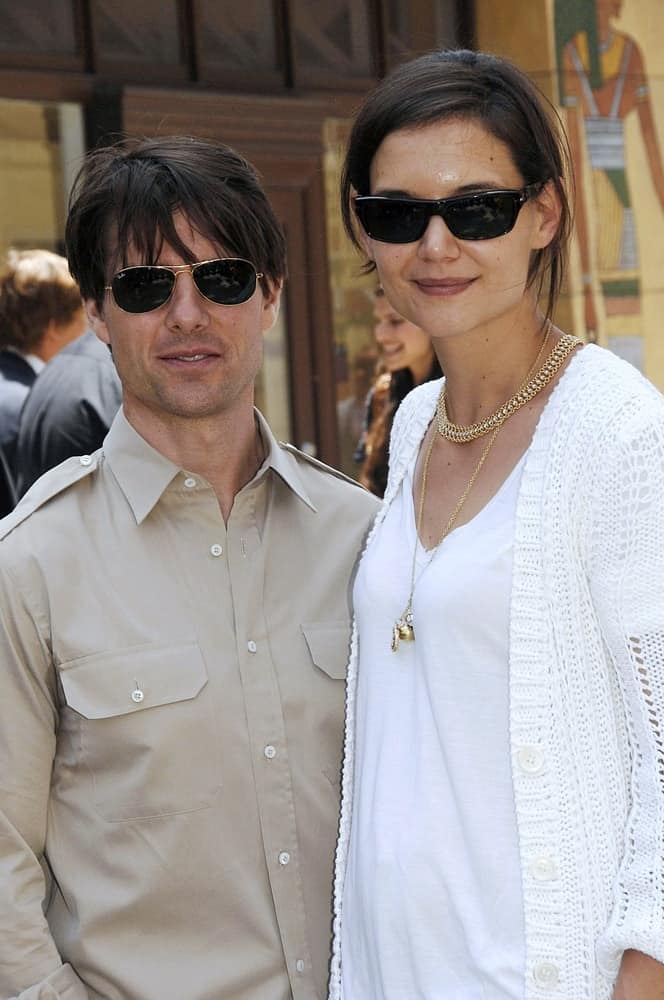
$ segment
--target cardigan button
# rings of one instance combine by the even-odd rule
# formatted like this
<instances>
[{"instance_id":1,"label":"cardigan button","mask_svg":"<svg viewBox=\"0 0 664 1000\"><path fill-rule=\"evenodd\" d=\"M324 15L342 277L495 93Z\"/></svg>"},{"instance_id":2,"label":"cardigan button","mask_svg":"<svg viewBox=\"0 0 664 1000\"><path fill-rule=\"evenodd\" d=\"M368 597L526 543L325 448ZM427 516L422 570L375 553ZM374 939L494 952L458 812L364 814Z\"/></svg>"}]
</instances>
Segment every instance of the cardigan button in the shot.
<instances>
[{"instance_id":1,"label":"cardigan button","mask_svg":"<svg viewBox=\"0 0 664 1000\"><path fill-rule=\"evenodd\" d=\"M529 871L532 877L537 881L549 881L557 879L557 867L554 859L546 855L542 855L535 858L531 863L529 867Z\"/></svg>"},{"instance_id":2,"label":"cardigan button","mask_svg":"<svg viewBox=\"0 0 664 1000\"><path fill-rule=\"evenodd\" d=\"M536 774L540 772L544 765L544 755L542 750L536 746L525 746L518 750L516 756L518 765L522 772L529 774Z\"/></svg>"},{"instance_id":3,"label":"cardigan button","mask_svg":"<svg viewBox=\"0 0 664 1000\"><path fill-rule=\"evenodd\" d=\"M558 986L560 979L560 974L558 966L550 962L543 961L536 964L533 970L533 978L538 985L546 989L554 989Z\"/></svg>"}]
</instances>

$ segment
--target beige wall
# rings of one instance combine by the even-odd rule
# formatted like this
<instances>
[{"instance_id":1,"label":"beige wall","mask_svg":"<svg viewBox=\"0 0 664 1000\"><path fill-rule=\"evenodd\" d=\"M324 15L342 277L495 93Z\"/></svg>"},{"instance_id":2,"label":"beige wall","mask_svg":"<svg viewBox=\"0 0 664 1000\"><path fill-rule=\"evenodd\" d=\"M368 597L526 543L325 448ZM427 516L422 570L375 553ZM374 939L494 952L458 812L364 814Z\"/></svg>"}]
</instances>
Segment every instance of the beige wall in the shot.
<instances>
[{"instance_id":1,"label":"beige wall","mask_svg":"<svg viewBox=\"0 0 664 1000\"><path fill-rule=\"evenodd\" d=\"M591 277L598 322L598 341L635 360L640 357L644 373L664 391L664 172L653 157L651 169L638 113L635 109L625 115L625 162L637 240L641 315L632 323L626 321L624 330L620 328L621 318L607 316L606 301L602 295L596 246L603 221L598 216L591 171L584 146L583 169L576 181L583 183L587 201L590 232ZM478 48L508 56L533 76L543 92L557 100L556 53L554 18L554 0L500 0L475 0ZM620 14L611 21L616 31L630 35L640 50L647 74L650 99L659 149L664 148L664 4L659 0L624 0ZM566 298L561 304L557 320L582 335L586 332L578 239L574 241Z\"/></svg>"}]
</instances>

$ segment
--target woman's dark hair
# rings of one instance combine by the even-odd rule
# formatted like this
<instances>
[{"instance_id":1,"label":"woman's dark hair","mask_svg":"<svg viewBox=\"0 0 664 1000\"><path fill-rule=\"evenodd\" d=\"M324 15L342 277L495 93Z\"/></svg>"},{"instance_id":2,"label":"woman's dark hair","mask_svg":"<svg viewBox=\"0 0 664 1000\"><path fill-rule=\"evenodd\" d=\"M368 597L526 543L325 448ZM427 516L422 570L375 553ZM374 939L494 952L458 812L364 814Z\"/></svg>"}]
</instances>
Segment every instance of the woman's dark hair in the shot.
<instances>
[{"instance_id":1,"label":"woman's dark hair","mask_svg":"<svg viewBox=\"0 0 664 1000\"><path fill-rule=\"evenodd\" d=\"M571 182L569 150L562 125L555 109L537 89L528 76L507 60L487 54L463 50L443 50L422 56L400 66L381 82L365 101L356 118L351 133L341 179L341 202L344 225L350 238L358 249L362 249L352 208L352 193L370 195L370 172L373 159L381 143L389 134L402 129L412 129L451 119L474 120L507 146L525 185L550 181L558 195L562 208L558 230L550 245L533 253L528 275L529 286L536 282L538 296L547 288L546 316L550 318L563 281L566 250L571 227L571 210L566 184Z\"/></svg>"},{"instance_id":2,"label":"woman's dark hair","mask_svg":"<svg viewBox=\"0 0 664 1000\"><path fill-rule=\"evenodd\" d=\"M100 309L112 271L125 265L130 244L144 263L155 262L163 243L169 244L188 264L194 261L190 248L185 245L175 229L173 214L180 211L196 230L229 255L247 258L266 276L260 283L267 292L267 279L278 283L286 274L284 234L261 185L257 172L246 159L224 144L191 137L172 137L129 139L90 152L80 170L71 195L65 237L69 265L84 298L92 298Z\"/></svg>"},{"instance_id":3,"label":"woman's dark hair","mask_svg":"<svg viewBox=\"0 0 664 1000\"><path fill-rule=\"evenodd\" d=\"M402 368L390 374L379 375L367 399L366 427L360 447L358 458L362 465L359 477L361 483L374 494L383 498L387 484L389 457L389 446L391 430L396 412L406 395L414 388L416 384L410 368ZM427 382L441 378L443 373L438 360L434 354L430 369L423 381Z\"/></svg>"}]
</instances>

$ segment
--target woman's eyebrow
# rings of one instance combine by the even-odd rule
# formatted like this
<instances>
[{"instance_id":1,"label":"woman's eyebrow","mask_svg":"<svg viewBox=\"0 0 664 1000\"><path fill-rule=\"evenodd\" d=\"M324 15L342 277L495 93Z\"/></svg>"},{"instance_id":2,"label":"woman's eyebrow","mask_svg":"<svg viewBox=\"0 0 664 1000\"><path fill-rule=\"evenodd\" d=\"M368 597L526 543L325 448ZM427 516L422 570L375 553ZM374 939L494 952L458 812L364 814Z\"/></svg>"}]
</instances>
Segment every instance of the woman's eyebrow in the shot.
<instances>
[{"instance_id":1,"label":"woman's eyebrow","mask_svg":"<svg viewBox=\"0 0 664 1000\"><path fill-rule=\"evenodd\" d=\"M436 201L465 194L472 194L486 191L509 190L517 190L520 188L514 188L500 184L495 181L482 180L468 184L460 185L447 194L443 198L435 199L422 198L410 191L402 189L390 188L378 188L372 192L373 196L392 198L404 198L416 200Z\"/></svg>"}]
</instances>

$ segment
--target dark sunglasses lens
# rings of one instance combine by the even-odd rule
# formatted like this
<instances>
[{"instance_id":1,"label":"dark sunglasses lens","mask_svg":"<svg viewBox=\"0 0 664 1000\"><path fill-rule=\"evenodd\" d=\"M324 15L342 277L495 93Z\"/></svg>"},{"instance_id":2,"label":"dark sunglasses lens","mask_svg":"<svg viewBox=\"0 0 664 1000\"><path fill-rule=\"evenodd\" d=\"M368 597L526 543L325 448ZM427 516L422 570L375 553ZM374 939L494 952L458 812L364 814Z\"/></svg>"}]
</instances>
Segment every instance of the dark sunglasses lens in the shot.
<instances>
[{"instance_id":1,"label":"dark sunglasses lens","mask_svg":"<svg viewBox=\"0 0 664 1000\"><path fill-rule=\"evenodd\" d=\"M407 243L416 241L424 234L430 217L430 212L426 206L419 203L405 200L372 198L364 201L358 199L355 203L355 210L359 220L368 236L380 242L395 243Z\"/></svg>"},{"instance_id":2,"label":"dark sunglasses lens","mask_svg":"<svg viewBox=\"0 0 664 1000\"><path fill-rule=\"evenodd\" d=\"M194 280L201 294L216 304L231 305L240 304L249 300L255 291L257 278L254 266L248 261L240 259L222 259L204 263L194 269Z\"/></svg>"},{"instance_id":3,"label":"dark sunglasses lens","mask_svg":"<svg viewBox=\"0 0 664 1000\"><path fill-rule=\"evenodd\" d=\"M143 267L139 266L122 271L115 275L112 281L112 292L118 306L125 311L131 313L139 313L146 312L159 308L167 301L172 292L175 276L170 270L147 266Z\"/></svg>"},{"instance_id":4,"label":"dark sunglasses lens","mask_svg":"<svg viewBox=\"0 0 664 1000\"><path fill-rule=\"evenodd\" d=\"M467 240L483 240L496 238L509 232L514 226L520 205L517 194L508 192L479 195L453 201L445 207L445 221L451 233L457 238Z\"/></svg>"}]
</instances>

